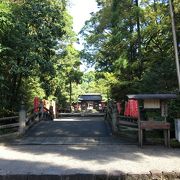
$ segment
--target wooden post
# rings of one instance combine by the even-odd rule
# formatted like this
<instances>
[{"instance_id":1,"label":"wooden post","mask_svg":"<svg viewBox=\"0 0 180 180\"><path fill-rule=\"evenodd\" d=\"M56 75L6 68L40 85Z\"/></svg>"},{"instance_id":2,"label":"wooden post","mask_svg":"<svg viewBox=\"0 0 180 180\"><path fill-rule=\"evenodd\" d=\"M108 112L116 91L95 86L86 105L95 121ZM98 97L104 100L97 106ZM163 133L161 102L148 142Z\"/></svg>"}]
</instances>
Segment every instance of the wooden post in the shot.
<instances>
[{"instance_id":1,"label":"wooden post","mask_svg":"<svg viewBox=\"0 0 180 180\"><path fill-rule=\"evenodd\" d=\"M52 102L53 112L53 119L56 118L56 101L52 100L51 104Z\"/></svg>"},{"instance_id":2,"label":"wooden post","mask_svg":"<svg viewBox=\"0 0 180 180\"><path fill-rule=\"evenodd\" d=\"M110 117L109 112L110 114L109 101L108 102L106 111L106 115L105 118L106 116L105 120L109 121Z\"/></svg>"},{"instance_id":3,"label":"wooden post","mask_svg":"<svg viewBox=\"0 0 180 180\"><path fill-rule=\"evenodd\" d=\"M168 146L168 130L164 129L164 142L165 146Z\"/></svg>"},{"instance_id":4,"label":"wooden post","mask_svg":"<svg viewBox=\"0 0 180 180\"><path fill-rule=\"evenodd\" d=\"M161 104L161 116L164 117L164 121L167 122L168 110L168 106L166 101L162 101Z\"/></svg>"},{"instance_id":5,"label":"wooden post","mask_svg":"<svg viewBox=\"0 0 180 180\"><path fill-rule=\"evenodd\" d=\"M170 129L167 129L167 147L170 148Z\"/></svg>"},{"instance_id":6,"label":"wooden post","mask_svg":"<svg viewBox=\"0 0 180 180\"><path fill-rule=\"evenodd\" d=\"M41 114L40 121L41 119L42 121L44 114L43 101L41 99L40 103L39 107L40 105L40 116Z\"/></svg>"},{"instance_id":7,"label":"wooden post","mask_svg":"<svg viewBox=\"0 0 180 180\"><path fill-rule=\"evenodd\" d=\"M25 106L23 102L22 102L19 113L19 133L22 134L25 132L26 120L26 115Z\"/></svg>"},{"instance_id":8,"label":"wooden post","mask_svg":"<svg viewBox=\"0 0 180 180\"><path fill-rule=\"evenodd\" d=\"M140 146L142 149L143 143L143 129L140 129Z\"/></svg>"},{"instance_id":9,"label":"wooden post","mask_svg":"<svg viewBox=\"0 0 180 180\"><path fill-rule=\"evenodd\" d=\"M141 131L141 123L140 110L140 105L139 107L140 102L138 100L138 136L139 146L142 147L142 143L143 137L142 138L143 134Z\"/></svg>"},{"instance_id":10,"label":"wooden post","mask_svg":"<svg viewBox=\"0 0 180 180\"><path fill-rule=\"evenodd\" d=\"M39 118L39 114L37 113L36 112L35 120L37 123L40 119Z\"/></svg>"}]
</instances>

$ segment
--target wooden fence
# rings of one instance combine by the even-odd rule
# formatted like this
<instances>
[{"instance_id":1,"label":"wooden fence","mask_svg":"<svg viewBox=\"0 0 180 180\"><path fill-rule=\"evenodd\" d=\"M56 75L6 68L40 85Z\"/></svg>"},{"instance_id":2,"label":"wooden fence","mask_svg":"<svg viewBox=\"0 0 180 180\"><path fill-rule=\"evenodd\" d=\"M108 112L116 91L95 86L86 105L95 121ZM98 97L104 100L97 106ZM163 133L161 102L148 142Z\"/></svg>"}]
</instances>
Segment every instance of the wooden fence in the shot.
<instances>
[{"instance_id":1,"label":"wooden fence","mask_svg":"<svg viewBox=\"0 0 180 180\"><path fill-rule=\"evenodd\" d=\"M40 111L35 113L34 110L35 109L32 109L27 112L25 110L24 106L22 106L20 111L19 112L19 116L6 117L0 118L0 137L3 137L13 135L17 135L24 134L29 128L30 127L37 122L41 121L42 120L52 120L52 118L51 113L47 109L43 107Z\"/></svg>"},{"instance_id":2,"label":"wooden fence","mask_svg":"<svg viewBox=\"0 0 180 180\"><path fill-rule=\"evenodd\" d=\"M11 117L8 117L0 118L0 137L3 136L17 134L19 130L19 116L15 116Z\"/></svg>"},{"instance_id":3,"label":"wooden fence","mask_svg":"<svg viewBox=\"0 0 180 180\"><path fill-rule=\"evenodd\" d=\"M105 120L107 120L111 125L113 132L116 133L117 133L119 128L123 126L126 126L137 129L138 131L138 138L139 144L142 148L143 144L144 135L145 130L159 130L164 131L164 142L165 146L170 147L170 123L158 121L144 121L140 119L140 114L138 118L138 119L132 117L120 116L117 112L117 107L115 102L113 101L109 101L107 107L106 113L105 116Z\"/></svg>"},{"instance_id":4,"label":"wooden fence","mask_svg":"<svg viewBox=\"0 0 180 180\"><path fill-rule=\"evenodd\" d=\"M22 117L21 116L17 116L9 117L0 118L0 137L4 137L12 135L18 135L23 133L31 126L35 123L36 118L38 115L33 113L33 114L30 115L22 119Z\"/></svg>"}]
</instances>

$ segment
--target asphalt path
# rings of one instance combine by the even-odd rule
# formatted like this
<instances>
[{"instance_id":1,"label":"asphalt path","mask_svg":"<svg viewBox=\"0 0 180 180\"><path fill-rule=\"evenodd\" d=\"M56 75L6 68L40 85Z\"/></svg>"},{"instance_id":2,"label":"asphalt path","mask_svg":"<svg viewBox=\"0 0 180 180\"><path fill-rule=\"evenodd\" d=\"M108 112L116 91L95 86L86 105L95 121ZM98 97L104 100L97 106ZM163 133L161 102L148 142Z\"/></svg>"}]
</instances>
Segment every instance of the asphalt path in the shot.
<instances>
[{"instance_id":1,"label":"asphalt path","mask_svg":"<svg viewBox=\"0 0 180 180\"><path fill-rule=\"evenodd\" d=\"M108 123L104 121L104 117L64 117L66 118L56 119L53 121L42 121L36 124L31 128L30 128L24 136L20 138L13 140L12 144L31 145L89 145L122 144L136 144L137 142L129 138L128 138L113 136L112 133L111 129Z\"/></svg>"},{"instance_id":2,"label":"asphalt path","mask_svg":"<svg viewBox=\"0 0 180 180\"><path fill-rule=\"evenodd\" d=\"M73 117L69 118L56 119L53 121L41 121L41 122L37 124L27 132L26 137L109 137L111 133L110 129L103 119L102 117L91 117L93 118L85 117L76 117L72 118Z\"/></svg>"},{"instance_id":3,"label":"asphalt path","mask_svg":"<svg viewBox=\"0 0 180 180\"><path fill-rule=\"evenodd\" d=\"M149 146L145 145L142 149L132 143L129 139L123 139L120 137L114 137L109 130L108 125L103 120L103 118L77 118L70 118L60 119L50 122L47 121L41 122L32 127L25 136L15 141L11 144L3 143L0 144L0 175L21 175L25 174L44 175L42 174L51 175L78 174L108 174L112 173L116 174L135 174L171 172L180 172L180 149L167 148L163 146Z\"/></svg>"}]
</instances>

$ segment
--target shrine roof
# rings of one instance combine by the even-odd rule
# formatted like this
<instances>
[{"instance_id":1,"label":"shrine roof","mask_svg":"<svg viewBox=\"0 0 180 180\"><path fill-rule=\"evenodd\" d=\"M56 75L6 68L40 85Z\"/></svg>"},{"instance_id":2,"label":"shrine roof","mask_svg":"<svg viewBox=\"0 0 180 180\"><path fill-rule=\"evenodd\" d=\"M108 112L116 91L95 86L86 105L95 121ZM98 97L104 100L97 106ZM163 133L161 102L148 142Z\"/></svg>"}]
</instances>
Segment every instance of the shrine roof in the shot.
<instances>
[{"instance_id":1,"label":"shrine roof","mask_svg":"<svg viewBox=\"0 0 180 180\"><path fill-rule=\"evenodd\" d=\"M128 95L126 96L130 99L138 99L136 100L140 99L138 100L149 99L163 99L161 100L170 99L176 99L177 97L177 95L175 94L131 94L133 95Z\"/></svg>"}]
</instances>

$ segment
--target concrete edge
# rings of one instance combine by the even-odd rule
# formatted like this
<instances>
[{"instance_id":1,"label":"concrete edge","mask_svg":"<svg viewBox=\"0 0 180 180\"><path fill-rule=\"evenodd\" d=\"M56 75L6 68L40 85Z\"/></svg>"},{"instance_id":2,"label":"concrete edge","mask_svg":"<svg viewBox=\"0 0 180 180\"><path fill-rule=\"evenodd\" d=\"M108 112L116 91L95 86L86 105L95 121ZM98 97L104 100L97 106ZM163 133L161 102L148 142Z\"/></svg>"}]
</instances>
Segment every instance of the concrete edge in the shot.
<instances>
[{"instance_id":1,"label":"concrete edge","mask_svg":"<svg viewBox=\"0 0 180 180\"><path fill-rule=\"evenodd\" d=\"M7 175L9 174L4 175L0 175L0 180L80 180L123 180L134 180L138 179L149 180L154 179L158 180L163 179L169 180L176 179L176 180L180 179L180 172L160 172L162 173L156 172L150 172L147 174L134 174L128 173L130 174L125 174L121 172L113 172L115 173L95 174L67 174L63 175L47 174L42 174L38 175L32 174L17 174Z\"/></svg>"}]
</instances>

